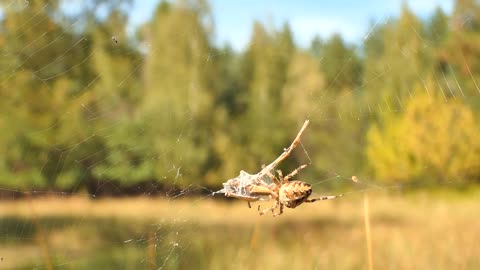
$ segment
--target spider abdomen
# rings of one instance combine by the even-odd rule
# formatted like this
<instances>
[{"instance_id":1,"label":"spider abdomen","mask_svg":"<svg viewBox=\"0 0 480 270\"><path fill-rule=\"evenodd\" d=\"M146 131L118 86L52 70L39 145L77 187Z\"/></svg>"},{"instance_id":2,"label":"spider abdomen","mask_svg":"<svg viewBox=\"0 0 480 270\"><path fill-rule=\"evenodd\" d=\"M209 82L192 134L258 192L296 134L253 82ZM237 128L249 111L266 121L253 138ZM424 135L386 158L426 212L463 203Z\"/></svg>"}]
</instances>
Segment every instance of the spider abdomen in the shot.
<instances>
[{"instance_id":1,"label":"spider abdomen","mask_svg":"<svg viewBox=\"0 0 480 270\"><path fill-rule=\"evenodd\" d=\"M305 182L301 181L291 181L284 184L280 187L279 192L279 202L289 208L294 208L303 203L312 193L312 189L311 185Z\"/></svg>"}]
</instances>

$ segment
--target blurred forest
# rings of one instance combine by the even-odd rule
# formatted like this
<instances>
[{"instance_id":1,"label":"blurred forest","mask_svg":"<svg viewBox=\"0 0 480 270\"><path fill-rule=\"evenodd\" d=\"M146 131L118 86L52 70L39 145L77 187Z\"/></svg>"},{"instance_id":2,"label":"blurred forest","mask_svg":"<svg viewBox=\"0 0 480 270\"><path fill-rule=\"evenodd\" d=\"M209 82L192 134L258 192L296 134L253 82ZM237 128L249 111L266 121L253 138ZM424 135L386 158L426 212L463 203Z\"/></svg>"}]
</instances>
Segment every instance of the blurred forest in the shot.
<instances>
[{"instance_id":1,"label":"blurred forest","mask_svg":"<svg viewBox=\"0 0 480 270\"><path fill-rule=\"evenodd\" d=\"M150 21L132 32L128 32L129 0L90 0L78 5L78 11L66 14L59 0L12 1L0 0L0 187L26 191L32 190L87 191L91 194L141 192L198 186L220 188L222 182L237 175L241 169L256 173L262 164L270 163L289 144L305 119L313 121L303 138L303 144L313 164L301 175L305 180L327 178L334 173L363 176L384 183L422 183L434 185L444 183L479 184L480 178L480 4L473 0L456 0L452 15L437 9L427 18L419 18L406 5L402 6L400 17L373 23L362 44L350 44L339 35L313 39L309 48L301 48L294 43L294 33L286 21L280 28L254 21L249 46L243 51L235 51L228 45L214 43L214 23L208 3L202 0L188 0L159 3ZM290 168L310 161L300 147L285 165Z\"/></svg>"}]
</instances>

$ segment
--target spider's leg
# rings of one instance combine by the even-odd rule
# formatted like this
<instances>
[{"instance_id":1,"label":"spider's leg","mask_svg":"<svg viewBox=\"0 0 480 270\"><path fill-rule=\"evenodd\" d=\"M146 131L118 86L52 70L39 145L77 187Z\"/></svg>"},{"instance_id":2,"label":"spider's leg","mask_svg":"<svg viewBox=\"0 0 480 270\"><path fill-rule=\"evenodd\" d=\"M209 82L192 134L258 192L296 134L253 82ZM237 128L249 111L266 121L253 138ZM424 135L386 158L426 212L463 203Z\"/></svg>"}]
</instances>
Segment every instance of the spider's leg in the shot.
<instances>
[{"instance_id":1,"label":"spider's leg","mask_svg":"<svg viewBox=\"0 0 480 270\"><path fill-rule=\"evenodd\" d=\"M249 201L247 201L248 207L251 208L251 205Z\"/></svg>"},{"instance_id":2,"label":"spider's leg","mask_svg":"<svg viewBox=\"0 0 480 270\"><path fill-rule=\"evenodd\" d=\"M264 213L265 212L269 209L265 210L261 210L260 204L259 206L258 204L257 210L259 213L259 215L263 215Z\"/></svg>"},{"instance_id":3,"label":"spider's leg","mask_svg":"<svg viewBox=\"0 0 480 270\"><path fill-rule=\"evenodd\" d=\"M260 210L260 205L258 205L257 211L258 211L260 215L262 215L267 212L271 210L273 214L274 209L278 206L279 201L278 196L275 192L271 191L270 193L271 199L272 197L275 201L274 205L271 207L264 210Z\"/></svg>"},{"instance_id":4,"label":"spider's leg","mask_svg":"<svg viewBox=\"0 0 480 270\"><path fill-rule=\"evenodd\" d=\"M281 215L283 213L284 205L282 204L280 204L280 208L278 213L274 213L273 215L274 217L277 216Z\"/></svg>"},{"instance_id":5,"label":"spider's leg","mask_svg":"<svg viewBox=\"0 0 480 270\"><path fill-rule=\"evenodd\" d=\"M341 197L344 195L342 194L338 195L330 196L322 196L318 198L310 199L304 201L307 203L312 203L316 201L323 200L327 200L334 199L340 197Z\"/></svg>"},{"instance_id":6,"label":"spider's leg","mask_svg":"<svg viewBox=\"0 0 480 270\"><path fill-rule=\"evenodd\" d=\"M262 215L269 211L272 211L273 214L274 210L278 207L278 200L275 200L275 202L272 207L265 209L261 211L260 210L260 206L258 207L259 215Z\"/></svg>"},{"instance_id":7,"label":"spider's leg","mask_svg":"<svg viewBox=\"0 0 480 270\"><path fill-rule=\"evenodd\" d=\"M284 181L286 182L290 181L291 177L292 178L300 172L300 171L308 166L308 164L303 164L305 165L302 165L296 169L286 176L284 177Z\"/></svg>"},{"instance_id":8,"label":"spider's leg","mask_svg":"<svg viewBox=\"0 0 480 270\"><path fill-rule=\"evenodd\" d=\"M285 183L282 171L280 170L278 170L276 171L279 177L280 181L281 184Z\"/></svg>"},{"instance_id":9,"label":"spider's leg","mask_svg":"<svg viewBox=\"0 0 480 270\"><path fill-rule=\"evenodd\" d=\"M272 181L278 184L282 183L281 182L281 180L280 180L273 174L269 171L267 171L266 174L268 176L272 179Z\"/></svg>"}]
</instances>

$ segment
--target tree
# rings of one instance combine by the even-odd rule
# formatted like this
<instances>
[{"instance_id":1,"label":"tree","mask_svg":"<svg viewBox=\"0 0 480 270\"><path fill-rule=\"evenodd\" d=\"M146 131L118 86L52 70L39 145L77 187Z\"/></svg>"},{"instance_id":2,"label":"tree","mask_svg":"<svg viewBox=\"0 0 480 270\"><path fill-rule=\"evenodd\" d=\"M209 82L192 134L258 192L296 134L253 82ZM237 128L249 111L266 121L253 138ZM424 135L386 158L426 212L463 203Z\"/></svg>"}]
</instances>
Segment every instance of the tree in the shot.
<instances>
[{"instance_id":1,"label":"tree","mask_svg":"<svg viewBox=\"0 0 480 270\"><path fill-rule=\"evenodd\" d=\"M476 32L480 31L480 12L479 5L478 1L474 0L456 0L454 5L454 9L452 17L453 26L455 30L460 30Z\"/></svg>"},{"instance_id":2,"label":"tree","mask_svg":"<svg viewBox=\"0 0 480 270\"><path fill-rule=\"evenodd\" d=\"M146 144L150 146L150 152L146 154L154 158L144 160L154 172L155 179L172 178L178 179L177 169L181 167L183 184L192 183L198 183L197 179L204 173L210 149L210 140L211 132L209 120L212 116L214 100L213 95L213 85L212 62L208 61L208 57L211 47L208 27L203 24L206 13L203 5L196 5L196 1L183 1L179 3L172 3L162 2L158 7L151 22L147 25L145 33L145 44L149 44L144 67L145 94L141 104L141 125L145 126L144 140Z\"/></svg>"},{"instance_id":3,"label":"tree","mask_svg":"<svg viewBox=\"0 0 480 270\"><path fill-rule=\"evenodd\" d=\"M480 131L478 123L469 107L455 99L444 100L443 96L437 92L433 95L426 94L422 87L417 86L414 97L408 103L404 112L400 114L385 114L381 122L373 125L368 132L368 137L367 155L370 166L377 178L385 182L403 181L422 181L443 182L452 180L463 181L477 179L480 175L480 143L476 138ZM429 85L433 87L433 81L429 80Z\"/></svg>"},{"instance_id":4,"label":"tree","mask_svg":"<svg viewBox=\"0 0 480 270\"><path fill-rule=\"evenodd\" d=\"M2 184L18 187L52 188L57 185L57 180L76 169L68 165L73 142L81 141L82 134L74 132L81 122L81 104L88 99L88 92L77 93L83 88L79 82L79 75L88 76L87 68L76 64L87 55L83 49L75 45L83 42L85 47L84 40L65 30L61 24L54 19L60 14L58 1L36 1L27 7L17 4L10 5L5 10L0 30L1 53L6 56L1 65L0 104L1 115L9 116L0 121L3 130L9 130L1 139L0 145L8 145L2 157L0 171ZM66 52L72 52L67 55L61 55Z\"/></svg>"},{"instance_id":5,"label":"tree","mask_svg":"<svg viewBox=\"0 0 480 270\"><path fill-rule=\"evenodd\" d=\"M449 18L440 7L437 7L434 13L429 20L426 25L426 29L425 31L429 41L435 47L440 47L444 43L448 36L449 30L448 22Z\"/></svg>"},{"instance_id":6,"label":"tree","mask_svg":"<svg viewBox=\"0 0 480 270\"><path fill-rule=\"evenodd\" d=\"M141 67L143 59L139 52L131 46L126 33L127 19L125 14L119 10L113 9L104 21L98 21L92 35L93 47L92 67L98 77L92 87L94 97L87 105L87 109L90 114L104 116L97 119L93 116L94 122L90 129L95 134L99 134L98 139L102 149L101 154L93 156L96 158L101 157L103 162L98 162L91 169L93 177L88 184L90 188L112 181L129 186L154 179L153 171L143 160L148 159L149 150L142 139L143 132L138 120L139 116L138 107L142 100ZM107 137L101 137L106 127L110 127ZM94 154L99 149L91 149ZM115 35L115 40L112 40L112 35ZM105 113L105 108L108 108L108 113ZM88 162L92 160L80 159ZM89 170L88 165L85 170Z\"/></svg>"},{"instance_id":7,"label":"tree","mask_svg":"<svg viewBox=\"0 0 480 270\"><path fill-rule=\"evenodd\" d=\"M339 34L334 34L331 38L326 41L320 49L319 58L321 69L325 76L326 84L327 89L332 89L333 92L350 91L356 88L360 84L362 75L361 64L355 47L347 45Z\"/></svg>"},{"instance_id":8,"label":"tree","mask_svg":"<svg viewBox=\"0 0 480 270\"><path fill-rule=\"evenodd\" d=\"M320 36L316 35L315 35L311 42L309 50L309 53L316 59L321 60L322 53L322 49L324 45L324 43Z\"/></svg>"},{"instance_id":9,"label":"tree","mask_svg":"<svg viewBox=\"0 0 480 270\"><path fill-rule=\"evenodd\" d=\"M478 97L480 90L479 86L480 78L480 61L477 60L480 58L480 50L478 46L480 39L480 5L477 1L469 0L456 0L453 14L451 18L452 30L447 39L444 46L439 51L439 57L444 64L446 76L452 83L451 84L457 95L466 96L470 97L469 102L480 104Z\"/></svg>"},{"instance_id":10,"label":"tree","mask_svg":"<svg viewBox=\"0 0 480 270\"><path fill-rule=\"evenodd\" d=\"M432 70L428 51L424 49L424 36L422 23L411 11L405 3L402 10L398 23L387 31L385 35L385 54L381 61L386 61L383 65L389 72L384 78L385 85L381 91L380 96L393 104L398 100L402 101L410 96L410 92L413 85L421 79L427 76Z\"/></svg>"},{"instance_id":11,"label":"tree","mask_svg":"<svg viewBox=\"0 0 480 270\"><path fill-rule=\"evenodd\" d=\"M273 30L269 31L260 22L255 22L249 47L244 56L241 64L243 93L240 95L245 96L246 109L240 120L239 134L234 135L235 141L246 142L244 148L247 152L240 157L242 161L240 164L245 164L245 170L258 170L258 164L262 164L278 156L278 149L283 149L289 140L285 131L288 125L284 122L285 112L282 107L283 95L283 88L287 79L287 74L293 52L295 48L289 26L285 24L282 30L278 32Z\"/></svg>"}]
</instances>

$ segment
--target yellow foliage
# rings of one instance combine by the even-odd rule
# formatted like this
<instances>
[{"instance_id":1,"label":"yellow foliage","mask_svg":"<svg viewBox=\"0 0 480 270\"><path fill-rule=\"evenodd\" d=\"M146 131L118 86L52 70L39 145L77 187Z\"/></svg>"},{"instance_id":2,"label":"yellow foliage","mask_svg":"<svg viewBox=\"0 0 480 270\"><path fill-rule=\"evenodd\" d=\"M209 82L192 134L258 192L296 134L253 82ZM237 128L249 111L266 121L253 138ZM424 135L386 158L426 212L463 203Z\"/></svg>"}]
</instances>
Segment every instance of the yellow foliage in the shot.
<instances>
[{"instance_id":1,"label":"yellow foliage","mask_svg":"<svg viewBox=\"0 0 480 270\"><path fill-rule=\"evenodd\" d=\"M480 142L479 138L480 130L469 107L457 99L446 99L440 94L428 95L423 89L417 89L416 93L407 104L405 110L399 114L384 115L380 125L374 124L367 133L367 155L370 166L377 177L385 181L411 181L420 179L440 181L451 180L464 180L468 178L480 176Z\"/></svg>"}]
</instances>

